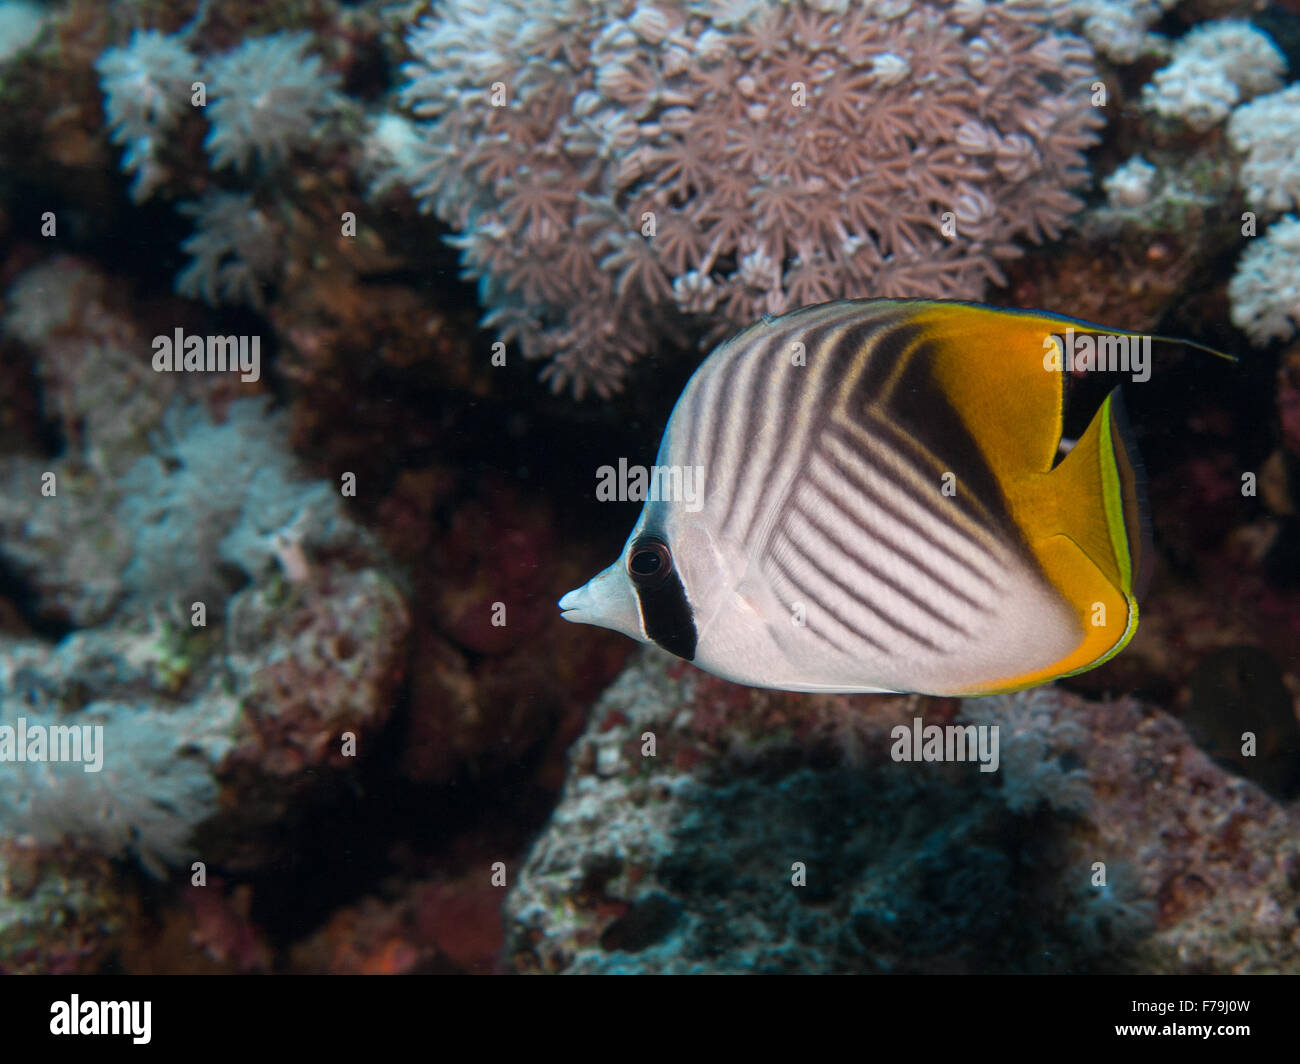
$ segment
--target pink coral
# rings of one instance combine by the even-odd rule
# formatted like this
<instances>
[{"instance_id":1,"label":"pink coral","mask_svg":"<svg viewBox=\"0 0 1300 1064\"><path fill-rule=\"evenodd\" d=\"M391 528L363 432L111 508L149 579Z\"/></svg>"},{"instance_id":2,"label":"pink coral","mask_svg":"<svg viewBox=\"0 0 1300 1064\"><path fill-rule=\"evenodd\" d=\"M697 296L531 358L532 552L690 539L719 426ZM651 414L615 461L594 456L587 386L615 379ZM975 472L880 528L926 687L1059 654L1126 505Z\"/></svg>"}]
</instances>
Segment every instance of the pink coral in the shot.
<instances>
[{"instance_id":1,"label":"pink coral","mask_svg":"<svg viewBox=\"0 0 1300 1064\"><path fill-rule=\"evenodd\" d=\"M980 297L988 280L1002 281L997 261L1019 254L1015 240L1054 238L1078 204L1068 190L1085 179L1082 153L1101 120L1090 103L1091 51L1082 40L1061 30L1062 8L1055 4L980 5L942 0L854 5L803 0L782 5L696 0L600 0L593 3L453 0L413 31L405 101L425 124L418 156L404 175L424 203L459 229L465 271L480 280L489 326L539 360L553 387L605 395L620 388L628 364L682 324L704 324L711 338L805 301L866 295Z\"/></svg>"}]
</instances>

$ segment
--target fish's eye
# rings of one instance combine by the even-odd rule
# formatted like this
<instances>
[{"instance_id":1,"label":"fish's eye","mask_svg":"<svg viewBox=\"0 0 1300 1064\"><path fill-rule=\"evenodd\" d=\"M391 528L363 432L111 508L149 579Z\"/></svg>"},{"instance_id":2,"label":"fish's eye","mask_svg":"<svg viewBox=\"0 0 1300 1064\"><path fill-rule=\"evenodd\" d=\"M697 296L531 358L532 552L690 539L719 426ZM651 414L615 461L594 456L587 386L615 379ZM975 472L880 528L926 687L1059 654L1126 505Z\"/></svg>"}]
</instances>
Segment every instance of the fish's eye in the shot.
<instances>
[{"instance_id":1,"label":"fish's eye","mask_svg":"<svg viewBox=\"0 0 1300 1064\"><path fill-rule=\"evenodd\" d=\"M671 553L663 541L655 537L643 537L634 544L628 558L627 564L629 575L634 583L642 586L656 583L665 578L673 569Z\"/></svg>"}]
</instances>

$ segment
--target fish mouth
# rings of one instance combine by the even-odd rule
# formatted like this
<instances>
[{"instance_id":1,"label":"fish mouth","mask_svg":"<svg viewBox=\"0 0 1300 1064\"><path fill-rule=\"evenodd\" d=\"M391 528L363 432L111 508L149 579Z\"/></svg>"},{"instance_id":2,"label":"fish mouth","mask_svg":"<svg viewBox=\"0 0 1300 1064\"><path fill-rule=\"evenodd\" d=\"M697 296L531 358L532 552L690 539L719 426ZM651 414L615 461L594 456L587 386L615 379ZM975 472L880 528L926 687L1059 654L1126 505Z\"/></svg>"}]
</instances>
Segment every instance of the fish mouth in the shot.
<instances>
[{"instance_id":1,"label":"fish mouth","mask_svg":"<svg viewBox=\"0 0 1300 1064\"><path fill-rule=\"evenodd\" d=\"M579 614L584 603L583 588L578 588L565 594L557 603L560 610L562 619L574 622L578 621L576 614Z\"/></svg>"},{"instance_id":2,"label":"fish mouth","mask_svg":"<svg viewBox=\"0 0 1300 1064\"><path fill-rule=\"evenodd\" d=\"M638 639L642 638L638 608L632 588L620 560L604 570L582 586L569 592L557 601L563 618L567 622L608 628Z\"/></svg>"}]
</instances>

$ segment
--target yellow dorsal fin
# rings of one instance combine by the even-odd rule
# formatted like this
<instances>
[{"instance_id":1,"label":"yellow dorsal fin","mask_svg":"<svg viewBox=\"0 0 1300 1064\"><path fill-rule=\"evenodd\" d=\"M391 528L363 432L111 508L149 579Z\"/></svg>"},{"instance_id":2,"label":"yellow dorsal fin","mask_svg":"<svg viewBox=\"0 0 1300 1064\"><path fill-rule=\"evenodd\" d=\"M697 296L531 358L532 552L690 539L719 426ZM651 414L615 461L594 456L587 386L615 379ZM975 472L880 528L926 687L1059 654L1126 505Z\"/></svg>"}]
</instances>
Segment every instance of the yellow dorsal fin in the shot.
<instances>
[{"instance_id":1,"label":"yellow dorsal fin","mask_svg":"<svg viewBox=\"0 0 1300 1064\"><path fill-rule=\"evenodd\" d=\"M1051 346L1050 337L1059 325L1051 319L964 304L920 303L916 305L916 321L924 327L929 347L928 370L953 404L986 461L1000 481L1051 470L1061 439L1064 375L1045 368L1043 361Z\"/></svg>"},{"instance_id":2,"label":"yellow dorsal fin","mask_svg":"<svg viewBox=\"0 0 1300 1064\"><path fill-rule=\"evenodd\" d=\"M930 371L955 406L990 467L1004 482L1028 474L1048 472L1054 465L1061 439L1065 376L1060 369L1058 337L1072 331L1075 336L1114 337L1138 343L1149 334L1113 328L1040 311L993 308L957 302L918 301L910 305L914 320L925 328L925 338L930 344ZM1159 336L1149 336L1149 340L1181 344L1233 361L1232 357L1200 344Z\"/></svg>"}]
</instances>

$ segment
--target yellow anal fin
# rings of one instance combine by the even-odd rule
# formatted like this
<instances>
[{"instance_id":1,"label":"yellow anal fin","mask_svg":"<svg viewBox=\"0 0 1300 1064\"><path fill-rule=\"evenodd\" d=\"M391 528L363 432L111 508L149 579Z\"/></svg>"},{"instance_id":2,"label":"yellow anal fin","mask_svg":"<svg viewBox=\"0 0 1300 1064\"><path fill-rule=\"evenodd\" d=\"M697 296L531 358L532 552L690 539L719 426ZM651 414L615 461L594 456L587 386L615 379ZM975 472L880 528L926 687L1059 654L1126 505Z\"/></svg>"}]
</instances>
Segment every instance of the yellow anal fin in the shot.
<instances>
[{"instance_id":1,"label":"yellow anal fin","mask_svg":"<svg viewBox=\"0 0 1300 1064\"><path fill-rule=\"evenodd\" d=\"M1072 588L1070 600L1078 615L1082 637L1080 643L1062 659L1032 671L1002 677L976 691L963 692L968 697L1005 693L1035 686L1094 668L1119 652L1131 638L1137 623L1137 607L1133 599L1112 586L1074 541L1063 535L1056 535L1037 545L1035 553L1044 570L1056 580L1066 580Z\"/></svg>"}]
</instances>

